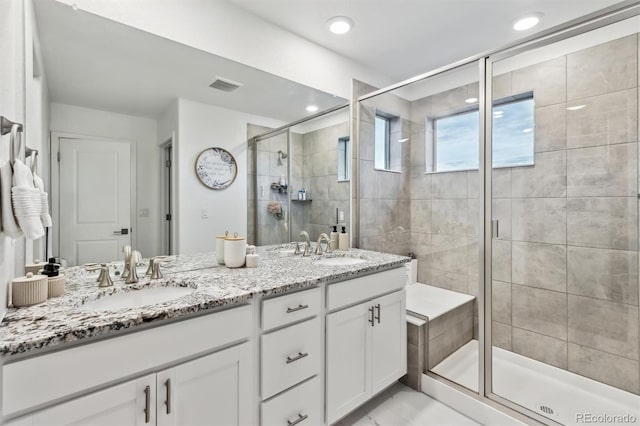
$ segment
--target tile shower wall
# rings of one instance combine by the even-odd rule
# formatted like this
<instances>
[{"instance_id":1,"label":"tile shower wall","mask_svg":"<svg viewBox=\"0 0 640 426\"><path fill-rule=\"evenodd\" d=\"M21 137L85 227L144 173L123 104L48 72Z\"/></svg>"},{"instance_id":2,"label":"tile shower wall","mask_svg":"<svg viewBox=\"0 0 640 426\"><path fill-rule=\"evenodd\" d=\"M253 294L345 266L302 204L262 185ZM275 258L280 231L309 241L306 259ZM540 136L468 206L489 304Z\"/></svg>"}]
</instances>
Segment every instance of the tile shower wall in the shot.
<instances>
[{"instance_id":1,"label":"tile shower wall","mask_svg":"<svg viewBox=\"0 0 640 426\"><path fill-rule=\"evenodd\" d=\"M358 124L359 162L358 166L359 172L358 187L359 209L358 213L359 223L359 248L397 254L406 255L410 248L410 239L411 211L408 207L410 199L410 176L406 172L409 162L409 145L396 142L410 132L410 102L391 94L385 94L360 103L360 119ZM391 128L391 148L392 156L391 165L401 171L388 171L378 170L374 168L375 142L375 116L377 110L399 118Z\"/></svg>"},{"instance_id":2,"label":"tile shower wall","mask_svg":"<svg viewBox=\"0 0 640 426\"><path fill-rule=\"evenodd\" d=\"M493 170L493 216L500 221L500 235L493 243L493 343L506 349L638 394L640 390L639 348L638 207L638 39L633 35L495 77L494 84L501 93L494 93L494 98L533 90L535 98L535 166ZM566 108L587 105L575 111Z\"/></svg>"},{"instance_id":3,"label":"tile shower wall","mask_svg":"<svg viewBox=\"0 0 640 426\"><path fill-rule=\"evenodd\" d=\"M634 35L494 77L494 99L533 90L535 99L535 166L493 169L493 217L500 221L500 236L493 241L492 325L494 345L638 394L640 390L639 346L638 207L638 37ZM478 296L479 225L478 171L471 171L425 174L431 159L424 142L433 138L428 118L466 106L464 99L477 96L478 84L471 84L411 102L411 138L408 168L410 179L410 248L420 260L417 281ZM364 189L377 179L375 173L367 169L361 173ZM375 203L362 195L362 205ZM566 110L579 105L587 105L582 109Z\"/></svg>"},{"instance_id":4,"label":"tile shower wall","mask_svg":"<svg viewBox=\"0 0 640 426\"><path fill-rule=\"evenodd\" d=\"M288 177L288 159L283 159L279 165L278 160L278 150L288 153L287 134L283 133L268 139L260 141L256 144L250 143L248 159L248 242L263 245L289 242L289 231L286 217L289 213L287 192L279 192L271 187L273 183L278 183L281 176ZM248 135L249 139L257 135L267 133L270 129L265 127L248 124ZM274 202L281 204L282 214L281 218L269 213L268 206ZM257 156L256 168L253 165L253 155ZM258 212L256 225L254 214L256 208ZM257 184L255 189L252 184L257 178Z\"/></svg>"},{"instance_id":5,"label":"tile shower wall","mask_svg":"<svg viewBox=\"0 0 640 426\"><path fill-rule=\"evenodd\" d=\"M291 207L293 236L296 240L300 230L306 230L314 241L322 233L330 233L332 225L336 225L336 208L344 212L344 222L339 226L345 226L350 230L350 181L338 181L338 139L349 136L349 124L345 122L302 134L294 134L292 148L293 152L292 175L291 181L293 200L297 197L297 190L304 187L307 192L307 197L312 202L304 202L292 201Z\"/></svg>"}]
</instances>

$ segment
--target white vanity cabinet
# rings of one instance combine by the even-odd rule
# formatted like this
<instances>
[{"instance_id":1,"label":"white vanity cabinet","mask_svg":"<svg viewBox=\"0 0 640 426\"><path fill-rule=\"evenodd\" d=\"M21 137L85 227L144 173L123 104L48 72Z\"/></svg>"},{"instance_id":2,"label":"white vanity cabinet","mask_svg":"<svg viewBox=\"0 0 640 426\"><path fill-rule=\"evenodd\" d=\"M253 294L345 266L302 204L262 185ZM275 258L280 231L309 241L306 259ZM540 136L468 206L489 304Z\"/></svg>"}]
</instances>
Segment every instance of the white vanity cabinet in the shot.
<instances>
[{"instance_id":1,"label":"white vanity cabinet","mask_svg":"<svg viewBox=\"0 0 640 426\"><path fill-rule=\"evenodd\" d=\"M331 295L331 287L336 286L335 291L343 292L346 297L342 300L352 301L368 297L379 292L392 291L383 296L370 298L363 302L328 314L326 318L326 393L327 397L326 410L327 423L332 424L356 408L406 373L406 334L404 276L404 270L392 270L330 286L328 291ZM337 307L341 298L328 297L329 305L333 299ZM340 288L343 284L348 287Z\"/></svg>"},{"instance_id":2,"label":"white vanity cabinet","mask_svg":"<svg viewBox=\"0 0 640 426\"><path fill-rule=\"evenodd\" d=\"M30 411L35 413L17 419L8 424L37 426L44 425L220 425L246 425L252 423L254 373L251 337L252 333L253 309L249 305L133 333L2 365L3 407L4 416ZM42 405L50 407L36 411Z\"/></svg>"}]
</instances>

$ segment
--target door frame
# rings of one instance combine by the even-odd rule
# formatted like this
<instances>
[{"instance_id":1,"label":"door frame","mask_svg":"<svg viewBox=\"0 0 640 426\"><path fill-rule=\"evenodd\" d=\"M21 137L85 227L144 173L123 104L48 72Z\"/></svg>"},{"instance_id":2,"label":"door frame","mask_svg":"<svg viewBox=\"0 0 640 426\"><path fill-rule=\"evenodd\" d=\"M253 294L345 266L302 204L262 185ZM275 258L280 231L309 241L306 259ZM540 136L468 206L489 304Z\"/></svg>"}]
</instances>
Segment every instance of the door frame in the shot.
<instances>
[{"instance_id":1,"label":"door frame","mask_svg":"<svg viewBox=\"0 0 640 426\"><path fill-rule=\"evenodd\" d=\"M50 139L50 164L51 200L51 211L53 226L51 237L52 256L59 256L60 250L60 168L58 159L58 155L60 151L60 139L90 139L96 141L127 143L130 147L130 227L134 229L130 234L131 247L137 247L137 234L138 230L137 215L137 184L137 176L136 172L137 164L137 143L133 140L112 138L99 136L65 132L52 131Z\"/></svg>"},{"instance_id":2,"label":"door frame","mask_svg":"<svg viewBox=\"0 0 640 426\"><path fill-rule=\"evenodd\" d=\"M160 243L163 252L168 250L169 252L163 254L178 254L177 249L177 238L178 234L176 217L177 213L177 185L176 176L177 160L175 139L175 132L171 132L171 135L158 145L160 151L159 160L160 198ZM166 196L171 191L170 208L172 217L171 222L171 230L169 234L165 222L166 220L165 215L168 213L164 210L169 203ZM171 160L170 179L170 184L167 182L165 172L165 161ZM167 151L171 147L171 158L168 157Z\"/></svg>"}]
</instances>

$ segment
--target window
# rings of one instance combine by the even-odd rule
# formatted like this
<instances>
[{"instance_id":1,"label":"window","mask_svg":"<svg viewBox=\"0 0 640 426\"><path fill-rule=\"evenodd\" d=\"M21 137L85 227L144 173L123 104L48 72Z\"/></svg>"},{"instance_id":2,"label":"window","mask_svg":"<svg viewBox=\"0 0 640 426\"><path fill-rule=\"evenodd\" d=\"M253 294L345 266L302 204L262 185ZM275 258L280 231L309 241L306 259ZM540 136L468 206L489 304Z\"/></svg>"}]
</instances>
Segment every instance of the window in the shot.
<instances>
[{"instance_id":1,"label":"window","mask_svg":"<svg viewBox=\"0 0 640 426\"><path fill-rule=\"evenodd\" d=\"M518 99L494 103L493 111L492 132L493 153L493 167L514 167L534 164L534 102L531 92ZM451 115L433 120L434 132L433 150L434 160L434 171L448 171L478 169L479 158L479 113L476 109L471 111Z\"/></svg>"},{"instance_id":2,"label":"window","mask_svg":"<svg viewBox=\"0 0 640 426\"><path fill-rule=\"evenodd\" d=\"M338 181L346 181L350 179L350 169L349 165L350 151L349 147L350 143L350 137L343 137L338 140Z\"/></svg>"},{"instance_id":3,"label":"window","mask_svg":"<svg viewBox=\"0 0 640 426\"><path fill-rule=\"evenodd\" d=\"M390 167L390 140L391 118L376 114L375 119L375 169L388 170Z\"/></svg>"}]
</instances>

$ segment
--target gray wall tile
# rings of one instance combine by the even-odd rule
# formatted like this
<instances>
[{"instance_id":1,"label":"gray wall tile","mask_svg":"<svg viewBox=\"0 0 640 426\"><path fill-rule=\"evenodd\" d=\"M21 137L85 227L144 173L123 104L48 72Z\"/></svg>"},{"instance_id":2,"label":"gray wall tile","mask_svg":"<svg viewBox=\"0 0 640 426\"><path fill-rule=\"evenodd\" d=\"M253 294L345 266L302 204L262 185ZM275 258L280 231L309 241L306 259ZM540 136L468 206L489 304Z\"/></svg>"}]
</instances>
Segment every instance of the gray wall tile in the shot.
<instances>
[{"instance_id":1,"label":"gray wall tile","mask_svg":"<svg viewBox=\"0 0 640 426\"><path fill-rule=\"evenodd\" d=\"M492 324L492 344L503 349L511 351L512 349L512 340L511 331L512 327L495 321Z\"/></svg>"},{"instance_id":2,"label":"gray wall tile","mask_svg":"<svg viewBox=\"0 0 640 426\"><path fill-rule=\"evenodd\" d=\"M560 103L565 101L566 85L566 58L563 56L558 58L523 68L512 72L512 93L517 94L533 90L536 104L538 106L542 106Z\"/></svg>"},{"instance_id":3,"label":"gray wall tile","mask_svg":"<svg viewBox=\"0 0 640 426\"><path fill-rule=\"evenodd\" d=\"M613 197L605 198L583 198L569 199L567 209L567 237L569 245L628 250L638 250L638 230L637 199L630 197L621 198Z\"/></svg>"},{"instance_id":4,"label":"gray wall tile","mask_svg":"<svg viewBox=\"0 0 640 426\"><path fill-rule=\"evenodd\" d=\"M566 104L562 103L557 105L535 108L535 130L534 134L535 142L535 151L538 152L565 150L567 137L566 126Z\"/></svg>"},{"instance_id":5,"label":"gray wall tile","mask_svg":"<svg viewBox=\"0 0 640 426\"><path fill-rule=\"evenodd\" d=\"M580 296L569 295L569 308L568 335L571 342L597 349L636 360L638 360L638 307Z\"/></svg>"},{"instance_id":6,"label":"gray wall tile","mask_svg":"<svg viewBox=\"0 0 640 426\"><path fill-rule=\"evenodd\" d=\"M512 325L524 329L560 339L567 339L567 299L566 294L558 292L522 286L513 284L512 289Z\"/></svg>"},{"instance_id":7,"label":"gray wall tile","mask_svg":"<svg viewBox=\"0 0 640 426\"><path fill-rule=\"evenodd\" d=\"M444 199L463 198L467 198L467 177L466 172L448 172L446 173L436 173L431 175L432 181L432 194L433 198Z\"/></svg>"},{"instance_id":8,"label":"gray wall tile","mask_svg":"<svg viewBox=\"0 0 640 426\"><path fill-rule=\"evenodd\" d=\"M638 160L637 143L633 143L574 149L568 151L567 166L567 191L569 197L625 196L635 196L638 191Z\"/></svg>"},{"instance_id":9,"label":"gray wall tile","mask_svg":"<svg viewBox=\"0 0 640 426\"><path fill-rule=\"evenodd\" d=\"M640 379L638 361L632 360L575 344L569 343L568 348L568 369L573 372L636 394L640 393Z\"/></svg>"},{"instance_id":10,"label":"gray wall tile","mask_svg":"<svg viewBox=\"0 0 640 426\"><path fill-rule=\"evenodd\" d=\"M493 320L501 323L510 325L511 323L512 308L511 303L511 285L512 284L494 280L492 283L492 318Z\"/></svg>"},{"instance_id":11,"label":"gray wall tile","mask_svg":"<svg viewBox=\"0 0 640 426\"><path fill-rule=\"evenodd\" d=\"M568 364L567 359L567 341L558 339L529 331L514 327L512 328L512 348L514 352L559 368L566 369Z\"/></svg>"},{"instance_id":12,"label":"gray wall tile","mask_svg":"<svg viewBox=\"0 0 640 426\"><path fill-rule=\"evenodd\" d=\"M467 267L467 238L433 234L432 237L432 244L431 267L438 270L460 274L465 274Z\"/></svg>"},{"instance_id":13,"label":"gray wall tile","mask_svg":"<svg viewBox=\"0 0 640 426\"><path fill-rule=\"evenodd\" d=\"M513 240L520 241L549 243L550 244L566 244L567 222L567 203L566 199L560 198L530 198L526 199L512 199L512 234Z\"/></svg>"},{"instance_id":14,"label":"gray wall tile","mask_svg":"<svg viewBox=\"0 0 640 426\"><path fill-rule=\"evenodd\" d=\"M612 250L582 247L573 247L569 246L567 258L568 280L568 293L586 296L634 305L638 305L638 281L638 253L630 251Z\"/></svg>"},{"instance_id":15,"label":"gray wall tile","mask_svg":"<svg viewBox=\"0 0 640 426\"><path fill-rule=\"evenodd\" d=\"M565 151L552 151L554 152L535 153L535 166L519 167L512 169L511 178L512 188L511 186L512 197L516 198L529 197L564 197L566 193L567 176L566 175L566 155Z\"/></svg>"},{"instance_id":16,"label":"gray wall tile","mask_svg":"<svg viewBox=\"0 0 640 426\"><path fill-rule=\"evenodd\" d=\"M492 242L492 279L507 282L511 282L511 274L512 270L511 265L511 247L512 243L513 242L493 239Z\"/></svg>"},{"instance_id":17,"label":"gray wall tile","mask_svg":"<svg viewBox=\"0 0 640 426\"><path fill-rule=\"evenodd\" d=\"M431 203L431 212L432 232L436 234L456 236L467 236L467 199L433 199Z\"/></svg>"},{"instance_id":18,"label":"gray wall tile","mask_svg":"<svg viewBox=\"0 0 640 426\"><path fill-rule=\"evenodd\" d=\"M637 37L635 34L589 48L578 51L567 56L567 95L569 99L576 99L636 87L638 82L638 50Z\"/></svg>"},{"instance_id":19,"label":"gray wall tile","mask_svg":"<svg viewBox=\"0 0 640 426\"><path fill-rule=\"evenodd\" d=\"M512 245L512 283L558 291L566 292L567 251L566 246L545 244L516 242L514 241Z\"/></svg>"}]
</instances>

